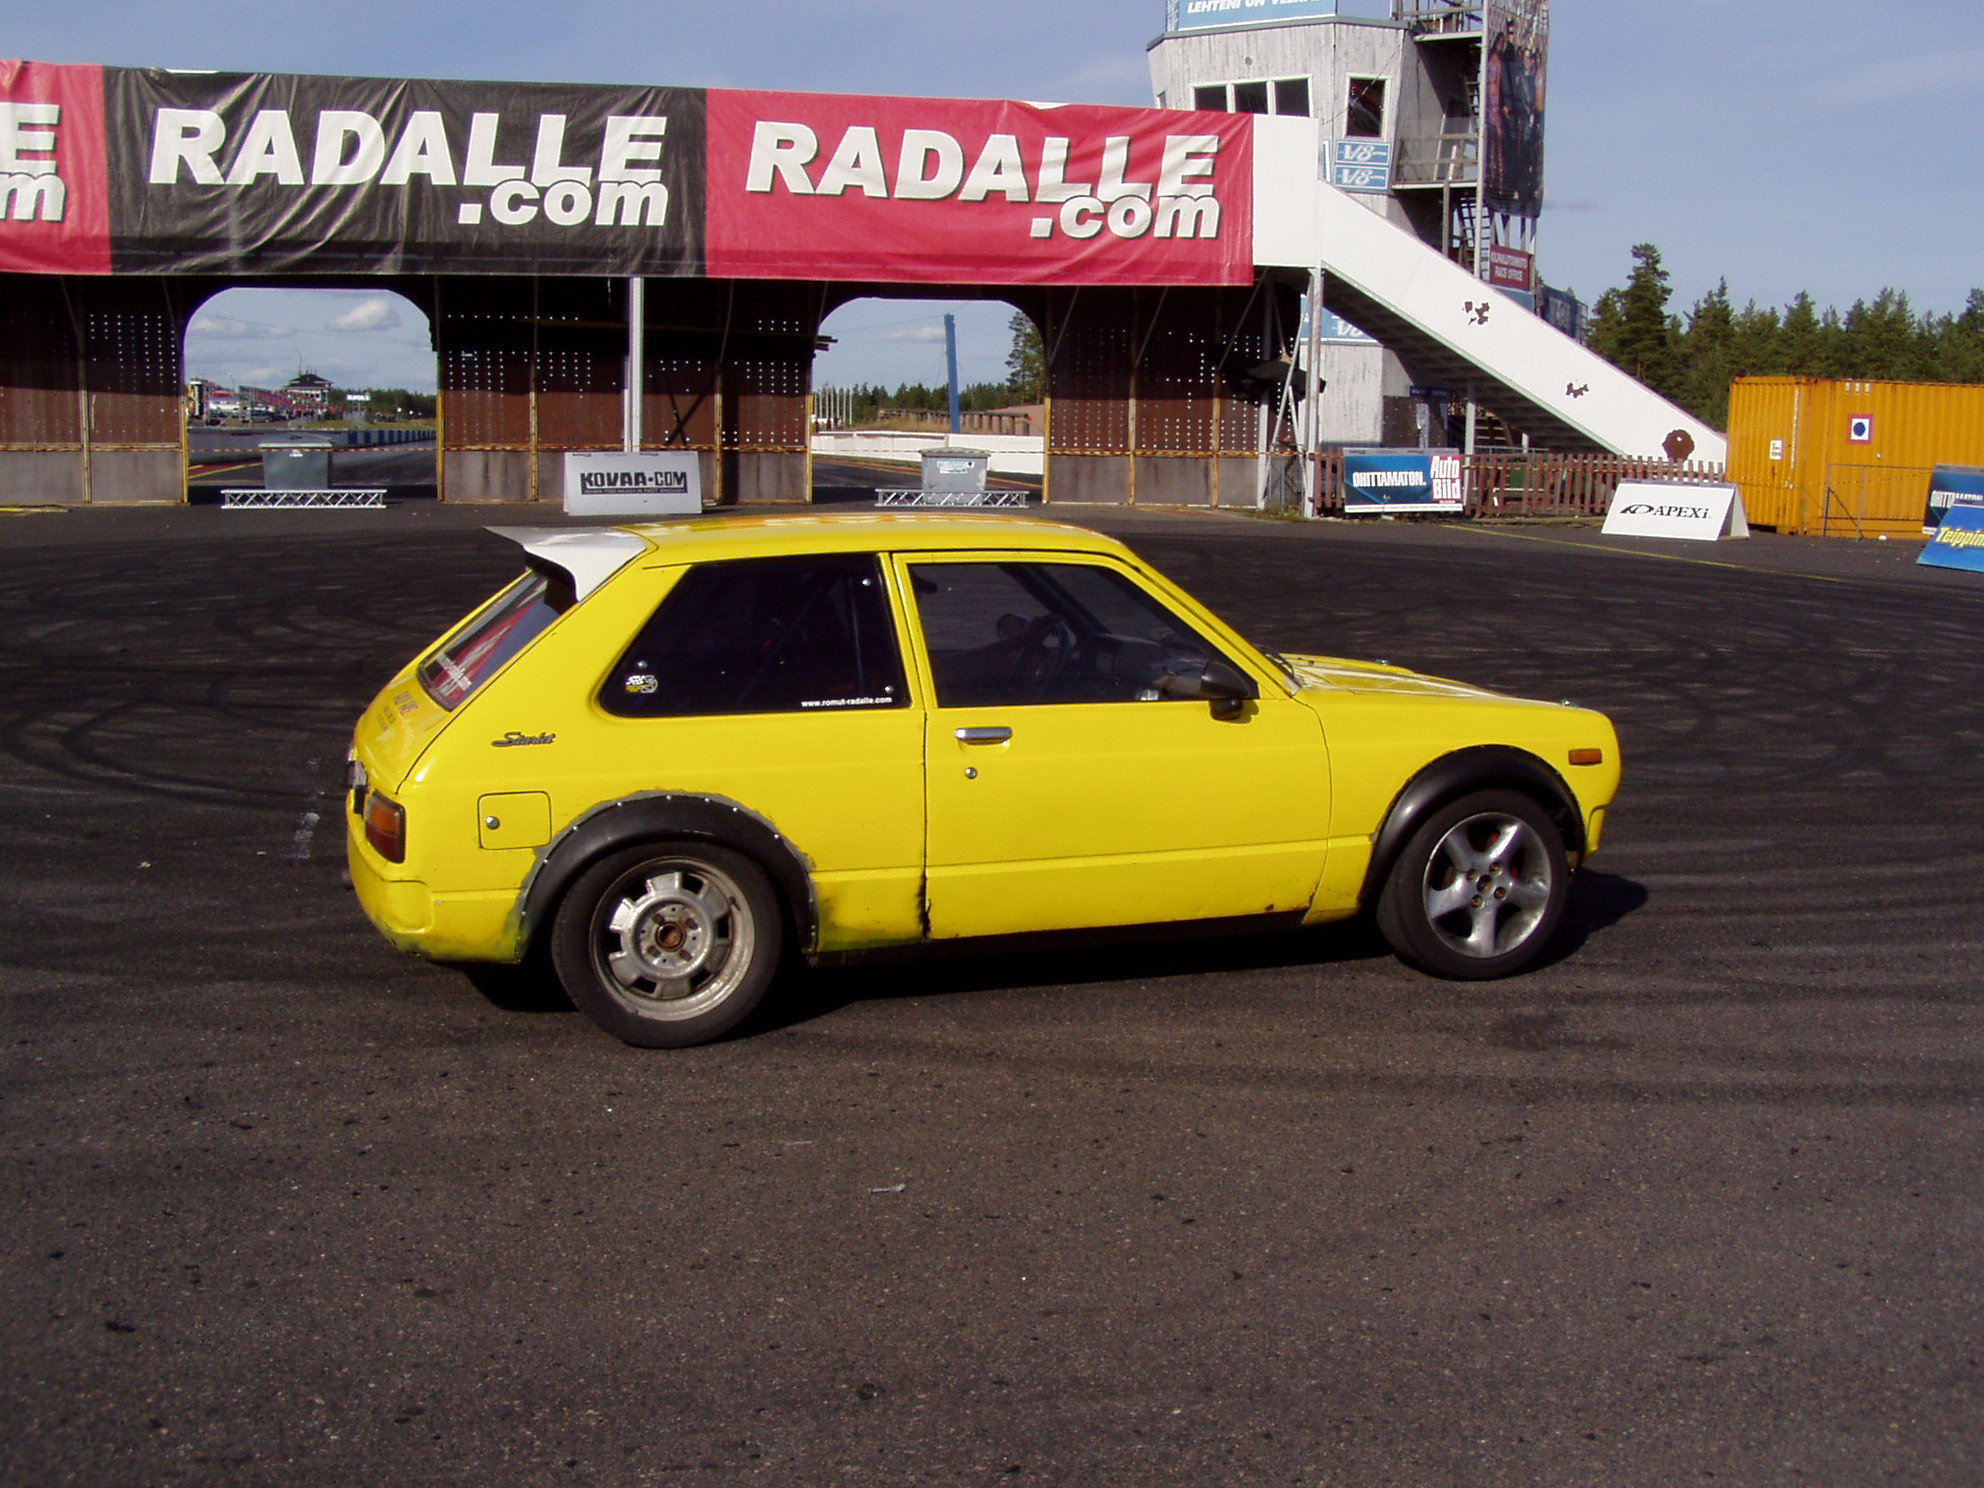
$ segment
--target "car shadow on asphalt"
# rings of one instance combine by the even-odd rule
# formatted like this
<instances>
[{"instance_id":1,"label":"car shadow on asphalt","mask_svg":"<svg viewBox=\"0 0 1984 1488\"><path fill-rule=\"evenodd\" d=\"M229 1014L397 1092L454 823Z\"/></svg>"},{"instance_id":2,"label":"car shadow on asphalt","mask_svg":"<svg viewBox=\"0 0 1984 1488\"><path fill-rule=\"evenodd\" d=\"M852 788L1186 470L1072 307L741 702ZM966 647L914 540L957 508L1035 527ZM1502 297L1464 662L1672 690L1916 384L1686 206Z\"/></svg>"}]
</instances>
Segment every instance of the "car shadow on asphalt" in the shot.
<instances>
[{"instance_id":1,"label":"car shadow on asphalt","mask_svg":"<svg viewBox=\"0 0 1984 1488\"><path fill-rule=\"evenodd\" d=\"M1595 934L1612 928L1643 907L1650 897L1643 884L1622 876L1586 869L1579 872L1572 880L1563 919L1553 940L1533 965L1533 970L1553 966L1575 955Z\"/></svg>"},{"instance_id":2,"label":"car shadow on asphalt","mask_svg":"<svg viewBox=\"0 0 1984 1488\"><path fill-rule=\"evenodd\" d=\"M765 1003L730 1039L809 1023L853 1004L1003 989L1056 987L1331 966L1386 959L1392 952L1366 918L1301 929L1283 922L1237 921L1147 926L1072 935L1030 935L944 942L810 969L794 958L781 973ZM1649 902L1645 886L1620 876L1586 870L1574 878L1560 928L1534 969L1551 967L1575 955L1593 935L1611 928ZM576 1012L544 957L515 966L467 965L456 967L493 1007L522 1015Z\"/></svg>"}]
</instances>

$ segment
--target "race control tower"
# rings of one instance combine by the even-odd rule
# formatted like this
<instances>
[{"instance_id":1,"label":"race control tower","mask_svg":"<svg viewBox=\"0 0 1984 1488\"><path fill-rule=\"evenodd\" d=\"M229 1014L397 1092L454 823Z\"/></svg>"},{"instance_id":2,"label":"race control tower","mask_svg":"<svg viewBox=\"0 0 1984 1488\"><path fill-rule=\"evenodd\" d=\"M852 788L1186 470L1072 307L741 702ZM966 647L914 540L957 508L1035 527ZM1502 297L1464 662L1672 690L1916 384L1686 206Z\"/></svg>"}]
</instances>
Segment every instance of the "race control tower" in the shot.
<instances>
[{"instance_id":1,"label":"race control tower","mask_svg":"<svg viewBox=\"0 0 1984 1488\"><path fill-rule=\"evenodd\" d=\"M1549 0L1389 0L1389 15L1341 15L1338 7L1358 0L1168 0L1166 31L1147 49L1155 100L1160 107L1303 116L1318 121L1320 177L1572 336L1579 334L1577 301L1543 286L1536 272L1536 237L1543 196L1543 136ZM1466 390L1417 381L1413 370L1351 323L1326 313L1321 330L1328 386L1321 403L1322 436L1328 443L1404 445L1457 442Z\"/></svg>"}]
</instances>

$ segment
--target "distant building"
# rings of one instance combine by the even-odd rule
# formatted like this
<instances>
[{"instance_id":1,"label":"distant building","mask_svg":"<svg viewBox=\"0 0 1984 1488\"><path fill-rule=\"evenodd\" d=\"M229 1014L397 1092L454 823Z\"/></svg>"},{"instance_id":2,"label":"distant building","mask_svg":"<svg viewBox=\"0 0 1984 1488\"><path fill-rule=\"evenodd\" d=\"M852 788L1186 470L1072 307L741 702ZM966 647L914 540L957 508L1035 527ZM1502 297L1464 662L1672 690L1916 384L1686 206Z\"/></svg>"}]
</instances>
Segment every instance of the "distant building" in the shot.
<instances>
[{"instance_id":1,"label":"distant building","mask_svg":"<svg viewBox=\"0 0 1984 1488\"><path fill-rule=\"evenodd\" d=\"M329 381L312 372L303 371L283 385L282 392L297 407L320 414L327 408L332 387Z\"/></svg>"}]
</instances>

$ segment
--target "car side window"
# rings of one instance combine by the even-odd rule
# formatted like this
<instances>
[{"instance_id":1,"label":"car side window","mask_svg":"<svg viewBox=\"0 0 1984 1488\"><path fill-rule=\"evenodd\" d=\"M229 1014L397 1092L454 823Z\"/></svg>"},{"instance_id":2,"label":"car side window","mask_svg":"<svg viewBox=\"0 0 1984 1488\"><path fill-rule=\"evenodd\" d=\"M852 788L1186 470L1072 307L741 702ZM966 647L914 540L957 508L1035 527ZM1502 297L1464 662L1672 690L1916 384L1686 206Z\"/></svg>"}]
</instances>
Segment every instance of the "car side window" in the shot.
<instances>
[{"instance_id":1,"label":"car side window","mask_svg":"<svg viewBox=\"0 0 1984 1488\"><path fill-rule=\"evenodd\" d=\"M1047 562L912 563L911 584L940 707L1109 702L1154 702L1179 694L1166 686L1172 679L1198 676L1209 661L1225 659L1192 628L1123 574L1097 565Z\"/></svg>"},{"instance_id":2,"label":"car side window","mask_svg":"<svg viewBox=\"0 0 1984 1488\"><path fill-rule=\"evenodd\" d=\"M602 708L620 716L647 717L830 711L900 707L908 702L901 659L884 592L879 561L871 555L852 554L703 563L683 574L612 669L599 695Z\"/></svg>"}]
</instances>

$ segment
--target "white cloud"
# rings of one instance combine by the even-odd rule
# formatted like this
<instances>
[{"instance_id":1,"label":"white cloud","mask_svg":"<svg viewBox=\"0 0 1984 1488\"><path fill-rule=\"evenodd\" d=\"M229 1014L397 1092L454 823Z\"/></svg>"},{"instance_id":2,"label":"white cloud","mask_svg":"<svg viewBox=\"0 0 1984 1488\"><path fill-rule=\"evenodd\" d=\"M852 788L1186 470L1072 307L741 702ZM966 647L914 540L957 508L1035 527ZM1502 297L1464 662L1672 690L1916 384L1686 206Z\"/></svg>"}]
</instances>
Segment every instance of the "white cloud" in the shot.
<instances>
[{"instance_id":1,"label":"white cloud","mask_svg":"<svg viewBox=\"0 0 1984 1488\"><path fill-rule=\"evenodd\" d=\"M942 343L945 339L945 331L941 325L904 328L887 331L874 338L881 341L899 343Z\"/></svg>"},{"instance_id":2,"label":"white cloud","mask_svg":"<svg viewBox=\"0 0 1984 1488\"><path fill-rule=\"evenodd\" d=\"M354 332L359 333L398 328L401 322L394 300L386 297L369 297L325 321L325 329L337 332Z\"/></svg>"},{"instance_id":3,"label":"white cloud","mask_svg":"<svg viewBox=\"0 0 1984 1488\"><path fill-rule=\"evenodd\" d=\"M295 327L287 324L269 324L201 313L189 326L189 332L195 335L224 340L292 340L296 333Z\"/></svg>"}]
</instances>

